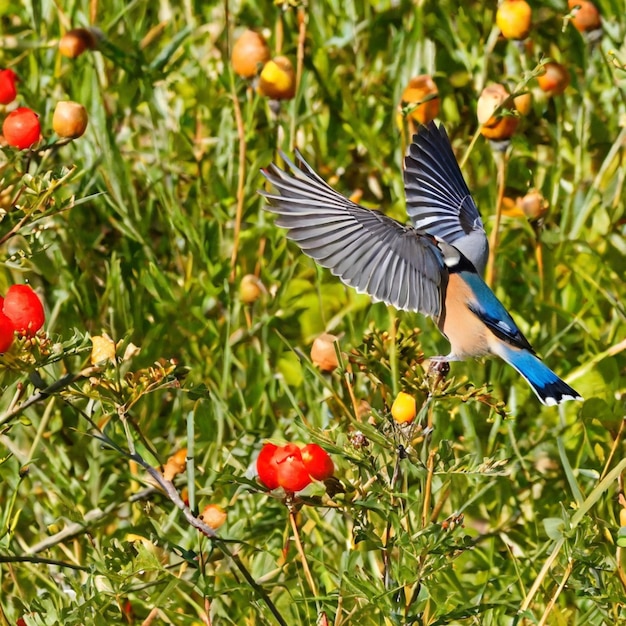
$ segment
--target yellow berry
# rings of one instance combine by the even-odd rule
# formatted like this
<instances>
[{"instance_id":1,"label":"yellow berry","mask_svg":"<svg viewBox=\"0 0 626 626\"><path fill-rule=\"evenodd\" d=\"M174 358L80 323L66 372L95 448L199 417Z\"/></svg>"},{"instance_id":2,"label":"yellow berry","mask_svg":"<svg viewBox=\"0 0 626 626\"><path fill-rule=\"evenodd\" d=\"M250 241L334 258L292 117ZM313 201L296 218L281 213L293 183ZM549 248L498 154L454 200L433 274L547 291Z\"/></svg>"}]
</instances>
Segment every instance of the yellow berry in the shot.
<instances>
[{"instance_id":1,"label":"yellow berry","mask_svg":"<svg viewBox=\"0 0 626 626\"><path fill-rule=\"evenodd\" d=\"M241 301L246 304L252 304L262 295L264 288L262 283L259 278L252 274L246 274L241 280L239 288L239 292Z\"/></svg>"},{"instance_id":2,"label":"yellow berry","mask_svg":"<svg viewBox=\"0 0 626 626\"><path fill-rule=\"evenodd\" d=\"M412 422L415 418L416 414L416 401L414 397L405 392L399 392L391 407L391 413L394 420L400 424Z\"/></svg>"},{"instance_id":3,"label":"yellow berry","mask_svg":"<svg viewBox=\"0 0 626 626\"><path fill-rule=\"evenodd\" d=\"M258 91L259 94L275 100L292 99L295 94L295 73L291 62L287 57L281 56L277 56L265 64L259 78Z\"/></svg>"},{"instance_id":4,"label":"yellow berry","mask_svg":"<svg viewBox=\"0 0 626 626\"><path fill-rule=\"evenodd\" d=\"M504 0L497 9L496 18L496 23L505 38L515 40L522 40L526 38L530 31L532 23L532 11L530 5L524 0Z\"/></svg>"}]
</instances>

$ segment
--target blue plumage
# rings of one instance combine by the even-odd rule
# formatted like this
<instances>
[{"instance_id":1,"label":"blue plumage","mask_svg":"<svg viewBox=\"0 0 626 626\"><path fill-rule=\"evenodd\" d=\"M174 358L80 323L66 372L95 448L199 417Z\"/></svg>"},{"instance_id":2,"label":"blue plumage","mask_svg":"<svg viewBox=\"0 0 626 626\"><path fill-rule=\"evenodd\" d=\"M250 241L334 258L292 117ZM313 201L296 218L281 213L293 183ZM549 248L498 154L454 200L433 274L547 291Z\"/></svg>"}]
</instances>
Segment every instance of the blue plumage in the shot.
<instances>
[{"instance_id":1,"label":"blue plumage","mask_svg":"<svg viewBox=\"0 0 626 626\"><path fill-rule=\"evenodd\" d=\"M379 212L366 209L337 193L297 154L299 166L282 155L290 171L284 171L273 165L262 173L276 189L275 193L261 192L270 202L268 209L278 215L277 224L287 229L288 235L307 254L358 291L403 310L418 311L433 318L452 346L450 354L437 360L457 360L496 354L517 370L527 381L542 403L552 405L582 397L541 362L509 313L481 277L488 257L488 242L480 215L460 171L444 127L431 123L415 135L405 162L405 189L412 226L403 225Z\"/></svg>"}]
</instances>

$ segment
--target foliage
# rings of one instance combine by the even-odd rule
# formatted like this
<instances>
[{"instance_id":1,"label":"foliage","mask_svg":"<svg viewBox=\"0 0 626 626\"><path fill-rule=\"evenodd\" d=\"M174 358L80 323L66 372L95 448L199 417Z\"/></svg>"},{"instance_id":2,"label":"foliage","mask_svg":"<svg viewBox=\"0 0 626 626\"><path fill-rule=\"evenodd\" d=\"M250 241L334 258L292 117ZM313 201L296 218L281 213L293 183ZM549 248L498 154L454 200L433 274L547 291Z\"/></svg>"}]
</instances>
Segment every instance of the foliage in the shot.
<instances>
[{"instance_id":1,"label":"foliage","mask_svg":"<svg viewBox=\"0 0 626 626\"><path fill-rule=\"evenodd\" d=\"M618 0L597 1L605 23L602 39L593 45L567 22L567 2L533 3L533 30L526 45L503 40L495 24L496 3L398 2L164 2L2 1L0 63L19 74L18 103L39 112L44 138L33 152L1 148L0 294L13 283L31 283L46 303L45 333L16 343L0 360L0 623L52 624L169 623L315 623L318 618L338 624L615 624L626 619L624 557L616 542L623 500L626 302L625 275L626 16ZM498 361L454 363L447 379L427 370L423 356L445 353L446 343L428 319L394 311L352 292L300 253L262 208L260 168L295 148L337 189L405 221L401 164L408 137L396 107L411 76L432 73L441 95L441 115L490 232L504 165L506 195L515 198L536 187L550 204L541 222L503 215L495 260L495 290L546 362L586 397L584 402L543 408L515 371ZM254 461L266 441L319 443L335 461L335 477L286 499L266 491L255 479ZM229 49L244 27L264 31L274 54L287 54L301 79L295 99L275 106L230 68ZM534 102L504 157L480 137L474 111L479 93L491 80L534 93ZM50 122L57 100L79 101L90 114L86 135L70 143L55 139ZM69 28L93 24L103 32L97 49L70 60L58 54L58 38ZM539 94L535 76L549 57L568 66L572 83L564 95L551 99ZM340 336L339 369L321 374L308 357L309 345L324 330ZM400 426L391 419L390 406L400 390L418 399L416 422ZM174 452L188 448L187 472L168 485L158 470ZM225 508L228 522L215 533L194 516L209 502ZM243 302L238 285L245 274L255 274L264 287L253 304ZM91 362L93 337L114 338L114 356Z\"/></svg>"}]
</instances>

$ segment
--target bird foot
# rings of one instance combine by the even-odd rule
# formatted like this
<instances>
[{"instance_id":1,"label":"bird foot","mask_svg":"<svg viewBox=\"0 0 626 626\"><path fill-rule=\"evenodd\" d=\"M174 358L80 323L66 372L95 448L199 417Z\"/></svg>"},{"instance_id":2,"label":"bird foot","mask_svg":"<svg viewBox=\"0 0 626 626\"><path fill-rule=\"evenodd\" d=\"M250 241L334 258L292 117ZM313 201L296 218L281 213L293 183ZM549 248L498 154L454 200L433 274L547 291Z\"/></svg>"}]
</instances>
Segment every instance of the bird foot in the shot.
<instances>
[{"instance_id":1,"label":"bird foot","mask_svg":"<svg viewBox=\"0 0 626 626\"><path fill-rule=\"evenodd\" d=\"M439 377L444 378L446 377L450 370L450 366L448 357L442 356L437 356L429 358L429 371L438 375Z\"/></svg>"}]
</instances>

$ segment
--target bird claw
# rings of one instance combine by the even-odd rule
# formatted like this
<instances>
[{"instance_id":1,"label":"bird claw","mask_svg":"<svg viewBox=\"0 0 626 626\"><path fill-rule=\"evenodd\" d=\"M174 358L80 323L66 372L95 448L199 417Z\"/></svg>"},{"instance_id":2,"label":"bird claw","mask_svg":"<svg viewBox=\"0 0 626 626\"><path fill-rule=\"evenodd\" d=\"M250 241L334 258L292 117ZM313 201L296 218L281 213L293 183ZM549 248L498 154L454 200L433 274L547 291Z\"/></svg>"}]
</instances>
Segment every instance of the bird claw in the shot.
<instances>
[{"instance_id":1,"label":"bird claw","mask_svg":"<svg viewBox=\"0 0 626 626\"><path fill-rule=\"evenodd\" d=\"M445 356L431 357L429 367L429 372L437 374L442 378L445 378L450 371L450 367L449 360Z\"/></svg>"}]
</instances>

